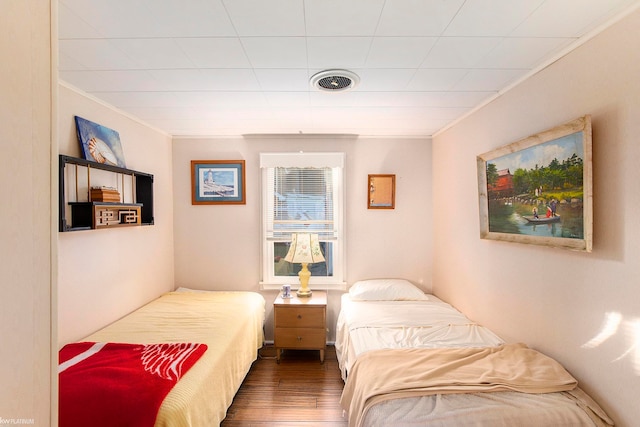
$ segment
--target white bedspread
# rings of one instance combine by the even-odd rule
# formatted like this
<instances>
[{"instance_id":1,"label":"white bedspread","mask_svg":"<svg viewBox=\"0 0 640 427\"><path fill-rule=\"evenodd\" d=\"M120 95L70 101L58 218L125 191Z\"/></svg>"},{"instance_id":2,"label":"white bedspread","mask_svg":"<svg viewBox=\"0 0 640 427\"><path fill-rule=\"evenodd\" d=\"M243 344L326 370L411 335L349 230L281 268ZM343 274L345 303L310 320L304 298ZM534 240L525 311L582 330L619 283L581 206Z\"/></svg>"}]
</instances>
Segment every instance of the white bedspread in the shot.
<instances>
[{"instance_id":1,"label":"white bedspread","mask_svg":"<svg viewBox=\"0 0 640 427\"><path fill-rule=\"evenodd\" d=\"M574 398L570 392L539 394L527 394L516 392L494 392L492 393L458 394L443 394L385 401L373 406L367 413L363 424L368 427L426 426L433 427L477 427L481 426L494 427L532 427L561 426L604 426L608 425L578 399ZM576 393L585 396L580 390L576 388ZM606 417L603 411L602 416Z\"/></svg>"},{"instance_id":2,"label":"white bedspread","mask_svg":"<svg viewBox=\"0 0 640 427\"><path fill-rule=\"evenodd\" d=\"M430 348L453 347L476 347L495 346L505 343L492 332L469 319L453 307L430 294L428 301L353 301L346 292L341 299L341 310L338 316L335 345L343 379L346 379L348 371L357 356L367 351L385 348Z\"/></svg>"}]
</instances>

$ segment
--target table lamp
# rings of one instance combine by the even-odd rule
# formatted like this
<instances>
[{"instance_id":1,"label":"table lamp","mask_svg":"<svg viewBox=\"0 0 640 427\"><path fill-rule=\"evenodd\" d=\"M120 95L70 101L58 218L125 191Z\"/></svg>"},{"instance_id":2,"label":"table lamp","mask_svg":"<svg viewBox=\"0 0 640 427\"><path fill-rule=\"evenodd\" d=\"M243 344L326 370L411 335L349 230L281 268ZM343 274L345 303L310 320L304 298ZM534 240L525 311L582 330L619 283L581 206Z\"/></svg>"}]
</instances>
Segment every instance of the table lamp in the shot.
<instances>
[{"instance_id":1,"label":"table lamp","mask_svg":"<svg viewBox=\"0 0 640 427\"><path fill-rule=\"evenodd\" d=\"M301 263L302 267L298 274L301 286L297 293L297 297L311 297L312 293L308 286L309 280L311 273L306 266L310 263L316 263L325 261L319 245L319 238L317 234L301 233L293 233L292 240L288 252L284 259L288 262L293 263Z\"/></svg>"}]
</instances>

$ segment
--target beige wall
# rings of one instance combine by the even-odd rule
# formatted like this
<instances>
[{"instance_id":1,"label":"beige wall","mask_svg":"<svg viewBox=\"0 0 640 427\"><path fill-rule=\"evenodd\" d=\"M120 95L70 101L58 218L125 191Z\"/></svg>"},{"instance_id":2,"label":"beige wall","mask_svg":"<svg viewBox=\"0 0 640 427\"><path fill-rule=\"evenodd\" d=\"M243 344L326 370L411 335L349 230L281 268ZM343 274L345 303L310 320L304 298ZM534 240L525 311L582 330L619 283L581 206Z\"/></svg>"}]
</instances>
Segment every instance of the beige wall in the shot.
<instances>
[{"instance_id":1,"label":"beige wall","mask_svg":"<svg viewBox=\"0 0 640 427\"><path fill-rule=\"evenodd\" d=\"M0 269L2 273L0 285L0 414L3 423L24 421L39 425L50 425L53 354L51 340L51 295L54 284L51 259L55 252L55 246L51 242L52 229L51 202L52 127L51 44L50 5L48 1L30 1L15 0L0 2L0 127L0 198L2 205L0 212Z\"/></svg>"},{"instance_id":2,"label":"beige wall","mask_svg":"<svg viewBox=\"0 0 640 427\"><path fill-rule=\"evenodd\" d=\"M68 87L60 85L58 112L60 153L78 157L82 157L76 134L74 115L79 116L106 126L119 132L127 168L154 174L154 213L155 225L148 226L59 233L58 326L58 345L80 339L139 307L165 292L173 289L173 214L172 191L171 138L167 135L143 125Z\"/></svg>"},{"instance_id":3,"label":"beige wall","mask_svg":"<svg viewBox=\"0 0 640 427\"><path fill-rule=\"evenodd\" d=\"M351 284L358 279L378 277L401 277L409 279L426 290L431 290L431 141L423 139L351 138L272 138L229 139L175 139L173 150L174 169L175 255L176 286L216 290L259 290L260 270L260 188L259 152L338 151L346 153L347 282ZM247 195L246 205L225 205L221 206L191 205L190 160L244 159L246 163ZM367 174L396 173L396 208L392 210L367 210ZM339 310L339 291L330 292L328 311L329 340L334 340L336 316ZM266 335L272 340L272 303L277 291L264 291L268 303Z\"/></svg>"},{"instance_id":4,"label":"beige wall","mask_svg":"<svg viewBox=\"0 0 640 427\"><path fill-rule=\"evenodd\" d=\"M434 211L434 234L433 287L436 294L451 302L474 319L488 326L510 341L522 341L557 358L608 411L620 426L637 425L640 414L637 398L640 394L640 291L638 279L640 260L640 193L637 186L640 181L640 79L640 12L636 12L434 139L433 156L434 206L447 206ZM476 162L477 155L578 117L590 113L593 121L594 211L594 248L591 254L529 245L480 240L479 231ZM607 313L619 313L623 320L614 335L595 348L582 347L600 331Z\"/></svg>"}]
</instances>

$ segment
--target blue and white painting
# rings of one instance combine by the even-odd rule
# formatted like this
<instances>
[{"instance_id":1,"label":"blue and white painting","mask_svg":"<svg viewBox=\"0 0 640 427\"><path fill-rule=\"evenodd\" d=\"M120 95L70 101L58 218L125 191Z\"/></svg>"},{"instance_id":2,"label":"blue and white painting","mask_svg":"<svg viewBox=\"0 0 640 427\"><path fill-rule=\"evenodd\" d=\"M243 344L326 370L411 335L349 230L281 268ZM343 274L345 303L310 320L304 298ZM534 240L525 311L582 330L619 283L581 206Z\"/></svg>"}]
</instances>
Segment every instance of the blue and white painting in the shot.
<instances>
[{"instance_id":1,"label":"blue and white painting","mask_svg":"<svg viewBox=\"0 0 640 427\"><path fill-rule=\"evenodd\" d=\"M123 152L118 131L114 130L75 115L76 128L78 137L85 159L94 162L126 168Z\"/></svg>"},{"instance_id":2,"label":"blue and white painting","mask_svg":"<svg viewBox=\"0 0 640 427\"><path fill-rule=\"evenodd\" d=\"M225 161L227 160L211 161L201 160L203 161L192 161L192 186L193 190L192 199L192 204L245 204L244 164L244 160Z\"/></svg>"},{"instance_id":3,"label":"blue and white painting","mask_svg":"<svg viewBox=\"0 0 640 427\"><path fill-rule=\"evenodd\" d=\"M198 197L203 198L210 197L214 198L233 197L238 197L238 170L234 168L208 167L203 167L199 169L199 180L200 184Z\"/></svg>"}]
</instances>

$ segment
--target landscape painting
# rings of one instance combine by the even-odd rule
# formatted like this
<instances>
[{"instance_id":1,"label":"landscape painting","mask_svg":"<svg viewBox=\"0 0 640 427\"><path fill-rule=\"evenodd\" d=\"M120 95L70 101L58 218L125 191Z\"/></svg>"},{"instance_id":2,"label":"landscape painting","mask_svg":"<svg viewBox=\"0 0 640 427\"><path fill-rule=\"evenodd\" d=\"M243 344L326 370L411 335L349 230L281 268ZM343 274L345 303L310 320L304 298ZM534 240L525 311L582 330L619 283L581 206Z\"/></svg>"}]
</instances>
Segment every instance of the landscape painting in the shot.
<instances>
[{"instance_id":1,"label":"landscape painting","mask_svg":"<svg viewBox=\"0 0 640 427\"><path fill-rule=\"evenodd\" d=\"M592 246L592 190L591 123L590 116L585 116L571 122L529 137L485 154L478 156L478 172L481 238L563 247L591 252Z\"/></svg>"}]
</instances>

